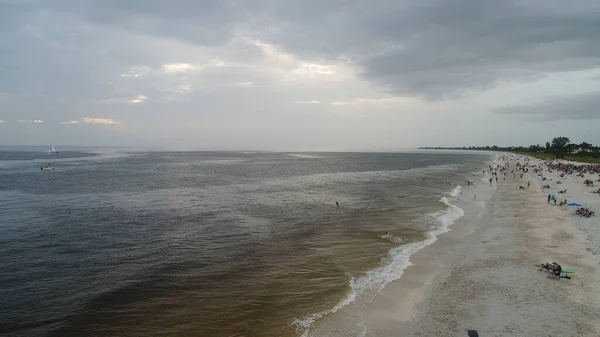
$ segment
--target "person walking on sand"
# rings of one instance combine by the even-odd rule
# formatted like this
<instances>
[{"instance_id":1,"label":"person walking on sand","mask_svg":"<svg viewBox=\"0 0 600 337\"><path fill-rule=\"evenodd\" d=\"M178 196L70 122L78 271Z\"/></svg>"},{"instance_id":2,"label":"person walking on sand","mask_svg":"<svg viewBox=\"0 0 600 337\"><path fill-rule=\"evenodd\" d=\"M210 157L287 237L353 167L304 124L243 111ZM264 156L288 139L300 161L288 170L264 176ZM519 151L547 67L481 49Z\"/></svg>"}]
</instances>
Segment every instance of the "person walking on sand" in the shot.
<instances>
[{"instance_id":1,"label":"person walking on sand","mask_svg":"<svg viewBox=\"0 0 600 337\"><path fill-rule=\"evenodd\" d=\"M476 194L474 194L473 199L473 201L476 201Z\"/></svg>"},{"instance_id":2,"label":"person walking on sand","mask_svg":"<svg viewBox=\"0 0 600 337\"><path fill-rule=\"evenodd\" d=\"M531 183L532 182L528 181L527 187L530 188L531 184Z\"/></svg>"},{"instance_id":3,"label":"person walking on sand","mask_svg":"<svg viewBox=\"0 0 600 337\"><path fill-rule=\"evenodd\" d=\"M491 187L492 183L493 178L491 178L489 179L490 185Z\"/></svg>"},{"instance_id":4,"label":"person walking on sand","mask_svg":"<svg viewBox=\"0 0 600 337\"><path fill-rule=\"evenodd\" d=\"M548 205L550 202L551 198L551 194L548 194L547 201Z\"/></svg>"}]
</instances>

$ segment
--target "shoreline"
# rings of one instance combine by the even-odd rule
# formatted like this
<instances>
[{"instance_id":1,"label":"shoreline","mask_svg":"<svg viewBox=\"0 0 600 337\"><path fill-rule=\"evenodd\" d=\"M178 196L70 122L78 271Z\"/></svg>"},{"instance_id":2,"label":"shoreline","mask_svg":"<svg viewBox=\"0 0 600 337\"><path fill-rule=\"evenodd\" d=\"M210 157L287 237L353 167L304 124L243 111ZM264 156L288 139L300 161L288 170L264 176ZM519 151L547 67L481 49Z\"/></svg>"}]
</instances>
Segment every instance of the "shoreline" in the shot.
<instances>
[{"instance_id":1,"label":"shoreline","mask_svg":"<svg viewBox=\"0 0 600 337\"><path fill-rule=\"evenodd\" d=\"M410 317L407 312L413 313L414 305L419 302L425 289L431 282L431 278L440 267L435 260L431 259L432 255L444 255L448 253L446 248L456 244L465 233L463 229L471 233L476 228L469 225L470 220L479 216L486 202L496 189L495 183L492 189L488 187L487 178L483 177L478 167L472 171L464 173L463 178L467 178L474 183L470 186L453 185L452 189L442 193L439 202L447 206L444 210L427 214L426 217L435 218L439 226L429 231L428 238L424 241L398 247L394 249L406 249L412 251L404 256L402 268L395 271L399 275L379 289L374 289L355 301L339 306L321 317L315 324L311 326L310 331L305 331L301 336L370 336L372 331L371 324L380 325L379 318L390 314L401 315L401 320L408 321ZM486 160L481 162L481 167L497 162L497 156L489 156ZM473 193L477 194L477 201L472 201ZM410 245L417 245L416 249L411 249ZM423 283L424 287L416 286ZM450 217L444 219L445 214Z\"/></svg>"},{"instance_id":2,"label":"shoreline","mask_svg":"<svg viewBox=\"0 0 600 337\"><path fill-rule=\"evenodd\" d=\"M311 332L310 336L466 336L467 329L476 329L481 336L546 336L550 334L564 336L600 336L600 322L595 322L596 314L600 309L600 286L594 283L600 280L599 256L595 247L600 244L600 237L597 219L574 217L572 209L547 204L541 181L530 169L522 178L507 176L506 182L501 181L483 209L473 209L454 225L451 231L438 236L437 241L410 256L411 265L406 268L402 277L389 283L367 303L359 307L350 307L323 319ZM566 269L573 269L577 271L571 280L561 279L549 279L533 265L549 261L558 261ZM558 187L573 190L567 197L580 203L579 198L599 198L583 189L578 179L572 179ZM528 190L518 190L529 181L533 184ZM531 159L531 165L542 162L536 159ZM543 174L558 177L558 172ZM516 166L511 161L511 170ZM554 184L552 190L559 190Z\"/></svg>"}]
</instances>

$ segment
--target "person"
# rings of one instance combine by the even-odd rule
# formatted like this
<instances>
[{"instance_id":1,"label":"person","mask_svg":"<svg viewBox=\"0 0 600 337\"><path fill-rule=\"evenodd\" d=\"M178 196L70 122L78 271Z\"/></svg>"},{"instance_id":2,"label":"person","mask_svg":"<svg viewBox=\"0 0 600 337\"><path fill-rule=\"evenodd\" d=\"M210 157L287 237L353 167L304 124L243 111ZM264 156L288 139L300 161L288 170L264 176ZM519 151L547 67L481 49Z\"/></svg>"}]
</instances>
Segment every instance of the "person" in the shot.
<instances>
[{"instance_id":1,"label":"person","mask_svg":"<svg viewBox=\"0 0 600 337\"><path fill-rule=\"evenodd\" d=\"M555 264L553 268L549 271L549 276L547 277L553 277L555 276L560 277L560 275L562 271L562 266L559 264Z\"/></svg>"},{"instance_id":2,"label":"person","mask_svg":"<svg viewBox=\"0 0 600 337\"><path fill-rule=\"evenodd\" d=\"M491 187L492 183L493 178L491 178L489 179L490 185Z\"/></svg>"},{"instance_id":3,"label":"person","mask_svg":"<svg viewBox=\"0 0 600 337\"><path fill-rule=\"evenodd\" d=\"M556 262L551 262L553 263L542 263L541 266L540 271L544 269L547 271L551 271L554 270L554 269L557 264Z\"/></svg>"},{"instance_id":4,"label":"person","mask_svg":"<svg viewBox=\"0 0 600 337\"><path fill-rule=\"evenodd\" d=\"M336 206L339 207L339 203L340 202L336 201Z\"/></svg>"},{"instance_id":5,"label":"person","mask_svg":"<svg viewBox=\"0 0 600 337\"><path fill-rule=\"evenodd\" d=\"M551 194L548 194L547 201L548 205L550 202L551 198Z\"/></svg>"},{"instance_id":6,"label":"person","mask_svg":"<svg viewBox=\"0 0 600 337\"><path fill-rule=\"evenodd\" d=\"M473 199L473 201L476 201L476 194L474 194Z\"/></svg>"}]
</instances>

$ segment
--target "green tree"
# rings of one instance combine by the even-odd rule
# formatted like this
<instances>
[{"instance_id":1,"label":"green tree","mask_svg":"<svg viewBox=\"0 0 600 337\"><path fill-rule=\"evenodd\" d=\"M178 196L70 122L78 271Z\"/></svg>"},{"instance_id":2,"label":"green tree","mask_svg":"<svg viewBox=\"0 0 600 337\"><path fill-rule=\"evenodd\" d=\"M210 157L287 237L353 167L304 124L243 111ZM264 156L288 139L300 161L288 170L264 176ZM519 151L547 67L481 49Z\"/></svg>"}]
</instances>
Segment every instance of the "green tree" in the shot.
<instances>
[{"instance_id":1,"label":"green tree","mask_svg":"<svg viewBox=\"0 0 600 337\"><path fill-rule=\"evenodd\" d=\"M550 152L551 145L550 142L546 142L545 148L546 150L546 152Z\"/></svg>"},{"instance_id":2,"label":"green tree","mask_svg":"<svg viewBox=\"0 0 600 337\"><path fill-rule=\"evenodd\" d=\"M591 148L593 147L592 144L585 142L581 142L583 143L579 144L579 147L584 148Z\"/></svg>"},{"instance_id":3,"label":"green tree","mask_svg":"<svg viewBox=\"0 0 600 337\"><path fill-rule=\"evenodd\" d=\"M557 137L552 140L551 146L552 150L552 151L556 156L558 158L564 158L566 154L567 154L569 150L568 146L571 140L567 137Z\"/></svg>"}]
</instances>

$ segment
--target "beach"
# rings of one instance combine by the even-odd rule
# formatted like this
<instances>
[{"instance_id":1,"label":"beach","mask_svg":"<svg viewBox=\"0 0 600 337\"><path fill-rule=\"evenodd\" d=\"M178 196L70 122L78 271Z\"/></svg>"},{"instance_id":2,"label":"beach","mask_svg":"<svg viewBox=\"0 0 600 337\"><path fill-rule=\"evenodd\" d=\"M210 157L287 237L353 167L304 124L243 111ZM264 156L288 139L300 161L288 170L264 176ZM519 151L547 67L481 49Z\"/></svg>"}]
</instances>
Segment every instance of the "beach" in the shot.
<instances>
[{"instance_id":1,"label":"beach","mask_svg":"<svg viewBox=\"0 0 600 337\"><path fill-rule=\"evenodd\" d=\"M599 222L597 217L586 218L576 215L574 207L556 206L547 202L547 194L551 193L598 210L600 197L583 184L584 179L571 175L562 180L557 172L549 173L546 168L543 173L547 180L543 181L530 169L522 178L510 174L491 186L480 180L478 185L463 189L463 201L466 214L452 226L452 230L439 236L436 242L410 256L411 264L400 278L390 283L368 303L334 313L311 331L313 336L466 336L469 329L477 330L480 336L600 336L600 287ZM536 266L543 262L557 261L565 269L576 270L571 279L551 279ZM487 200L474 201L469 198L475 192L482 196L487 191ZM530 166L541 165L541 161L530 158ZM557 194L561 189L568 189L566 194ZM550 190L541 188L547 184L551 185ZM512 170L516 163L509 159ZM479 203L479 208L466 205Z\"/></svg>"},{"instance_id":2,"label":"beach","mask_svg":"<svg viewBox=\"0 0 600 337\"><path fill-rule=\"evenodd\" d=\"M547 193L598 210L600 197L582 182L586 179L573 174L560 178L560 172L543 172L545 181L533 171L541 162L532 159L524 176L500 175L490 183L489 167L517 166L509 154L418 151L398 154L342 153L227 153L167 152L95 153L66 149L60 158L39 158L28 150L0 152L0 254L1 311L9 313L0 320L3 336L315 336L466 336L468 328L478 330L481 336L599 336L597 318L600 306L598 263L600 242L598 217L585 218L575 215L575 208L547 203ZM575 272L570 279L551 279L535 265L554 261ZM41 171L38 164L50 161L57 171Z\"/></svg>"}]
</instances>

